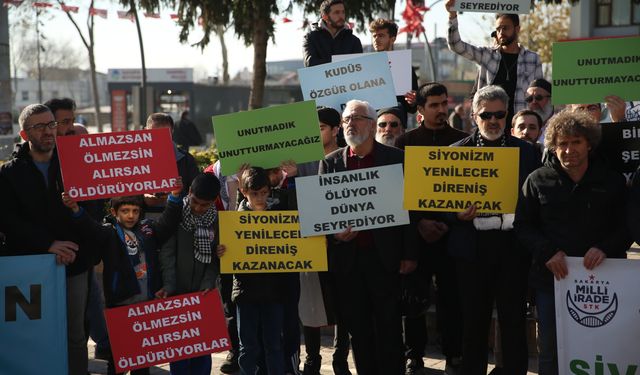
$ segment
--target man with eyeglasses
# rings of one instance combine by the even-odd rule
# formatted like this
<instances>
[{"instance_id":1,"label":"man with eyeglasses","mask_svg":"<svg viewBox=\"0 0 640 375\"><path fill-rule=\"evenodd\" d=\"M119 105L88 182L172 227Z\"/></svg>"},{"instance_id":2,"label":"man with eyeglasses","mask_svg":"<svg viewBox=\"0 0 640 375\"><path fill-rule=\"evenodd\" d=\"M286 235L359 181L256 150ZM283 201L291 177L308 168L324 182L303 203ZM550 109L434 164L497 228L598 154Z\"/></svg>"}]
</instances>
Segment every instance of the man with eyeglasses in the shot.
<instances>
[{"instance_id":1,"label":"man with eyeglasses","mask_svg":"<svg viewBox=\"0 0 640 375\"><path fill-rule=\"evenodd\" d=\"M447 374L456 374L462 352L461 308L459 303L457 281L455 275L455 262L447 253L446 246L449 228L441 214L435 212L422 211L410 213L417 222L417 228L421 250L417 269L413 276L422 280L425 285L430 285L434 273L438 287L436 295L436 306L438 325L441 329L442 339L442 350L445 357ZM448 146L468 136L468 134L452 127L448 122L448 91L445 85L435 82L423 84L417 91L416 102L418 112L423 118L419 126L400 136L396 142L396 147L404 150L405 146ZM419 373L424 366L422 358L427 341L427 333L424 315L407 317L404 319L407 363L407 374Z\"/></svg>"},{"instance_id":2,"label":"man with eyeglasses","mask_svg":"<svg viewBox=\"0 0 640 375\"><path fill-rule=\"evenodd\" d=\"M58 125L56 131L58 136L72 135L75 134L74 124L75 120L75 114L76 106L75 101L69 98L61 98L63 99L54 98L44 103L52 112Z\"/></svg>"},{"instance_id":3,"label":"man with eyeglasses","mask_svg":"<svg viewBox=\"0 0 640 375\"><path fill-rule=\"evenodd\" d=\"M552 87L551 83L544 79L540 78L533 81L531 83L527 89L525 99L528 110L534 111L543 119L543 125L540 131L539 138L540 142L544 142L544 126L546 123L554 113L554 107L551 100Z\"/></svg>"},{"instance_id":4,"label":"man with eyeglasses","mask_svg":"<svg viewBox=\"0 0 640 375\"><path fill-rule=\"evenodd\" d=\"M71 211L64 206L61 197L63 186L58 157L55 148L55 140L58 124L49 108L41 104L33 104L26 107L19 116L20 134L25 142L17 146L11 160L0 167L0 193L3 198L3 213L0 217L0 232L5 232L8 255L55 254L58 263L66 265L68 353L69 374L87 375L88 360L87 355L87 340L85 334L85 309L88 295L87 260L92 258L92 254L86 251L91 248L74 229Z\"/></svg>"},{"instance_id":5,"label":"man with eyeglasses","mask_svg":"<svg viewBox=\"0 0 640 375\"><path fill-rule=\"evenodd\" d=\"M503 368L506 375L526 375L528 366L528 354L526 336L526 308L527 276L530 259L524 250L518 248L513 229L514 213L500 214L478 214L474 204L462 212L447 214L447 223L449 227L448 252L455 257L463 315L462 375L483 375L487 373L488 337L494 303L497 307L503 353ZM479 128L473 134L452 145L459 147L519 147L519 188L530 173L541 165L532 145L505 132L509 97L503 88L494 85L481 88L475 94L472 105L472 115ZM511 193L519 196L519 189Z\"/></svg>"},{"instance_id":6,"label":"man with eyeglasses","mask_svg":"<svg viewBox=\"0 0 640 375\"><path fill-rule=\"evenodd\" d=\"M404 134L406 127L407 114L401 107L390 107L388 108L380 109L377 113L377 129L375 138L377 142L394 147L397 139L400 135Z\"/></svg>"},{"instance_id":7,"label":"man with eyeglasses","mask_svg":"<svg viewBox=\"0 0 640 375\"><path fill-rule=\"evenodd\" d=\"M610 118L613 123L626 121L625 110L626 112L626 104L623 99L615 95L609 95L604 98L604 102L609 112ZM589 104L571 104L568 106L571 111L576 112L585 112L592 116L592 117L596 122L601 123L602 121L602 105L599 103L591 103Z\"/></svg>"},{"instance_id":8,"label":"man with eyeglasses","mask_svg":"<svg viewBox=\"0 0 640 375\"><path fill-rule=\"evenodd\" d=\"M404 225L368 230L354 231L350 225L343 232L328 236L329 248L329 270L333 273L337 283L338 308L348 327L358 374L400 375L404 373L404 363L402 349L401 318L399 308L400 275L411 273L415 269L418 252L415 226ZM347 102L341 119L347 146L330 153L320 164L319 174L323 174L403 163L404 152L396 148L387 146L375 141L376 123L376 112L368 102L353 100Z\"/></svg>"},{"instance_id":9,"label":"man with eyeglasses","mask_svg":"<svg viewBox=\"0 0 640 375\"><path fill-rule=\"evenodd\" d=\"M498 85L506 91L509 97L507 127L510 127L512 117L515 112L528 108L525 99L526 91L532 81L543 77L541 63L538 54L525 48L518 43L520 28L518 14L496 14L494 37L497 45L492 47L482 47L474 46L461 40L458 28L457 12L453 8L456 0L447 0L445 7L449 12L449 26L447 39L450 50L468 59L473 61L479 65L479 72L477 80L477 88L479 89L488 85Z\"/></svg>"}]
</instances>

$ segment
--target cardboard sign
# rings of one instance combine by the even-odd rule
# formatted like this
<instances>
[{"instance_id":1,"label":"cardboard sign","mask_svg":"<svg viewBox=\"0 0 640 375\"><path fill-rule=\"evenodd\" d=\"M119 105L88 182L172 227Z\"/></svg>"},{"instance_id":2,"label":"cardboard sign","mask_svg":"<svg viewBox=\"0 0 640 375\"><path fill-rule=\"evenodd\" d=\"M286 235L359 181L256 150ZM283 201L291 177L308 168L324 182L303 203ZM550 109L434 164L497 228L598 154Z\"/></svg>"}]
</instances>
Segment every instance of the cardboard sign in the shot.
<instances>
[{"instance_id":1,"label":"cardboard sign","mask_svg":"<svg viewBox=\"0 0 640 375\"><path fill-rule=\"evenodd\" d=\"M607 123L601 124L602 130L602 139L597 151L605 158L614 169L623 174L630 181L634 172L640 167L640 122L628 122L624 123Z\"/></svg>"},{"instance_id":2,"label":"cardboard sign","mask_svg":"<svg viewBox=\"0 0 640 375\"><path fill-rule=\"evenodd\" d=\"M518 197L519 149L503 147L451 147L409 146L405 149L405 183L404 208L410 210L456 212L461 212L474 203L480 213L514 213Z\"/></svg>"},{"instance_id":3,"label":"cardboard sign","mask_svg":"<svg viewBox=\"0 0 640 375\"><path fill-rule=\"evenodd\" d=\"M268 273L324 271L328 270L326 247L326 238L321 236L301 238L298 215L298 211L220 211L219 215L220 235L220 243L226 247L226 253L220 258L221 266L221 273Z\"/></svg>"},{"instance_id":4,"label":"cardboard sign","mask_svg":"<svg viewBox=\"0 0 640 375\"><path fill-rule=\"evenodd\" d=\"M493 13L508 13L527 14L531 11L532 4L532 0L457 0L454 5L453 9L459 12L470 12Z\"/></svg>"},{"instance_id":5,"label":"cardboard sign","mask_svg":"<svg viewBox=\"0 0 640 375\"><path fill-rule=\"evenodd\" d=\"M313 236L338 233L343 232L350 224L355 231L409 224L409 212L403 209L403 173L401 163L387 166L354 170L329 174L296 178L296 191L298 206L300 214L300 228L303 236Z\"/></svg>"},{"instance_id":6,"label":"cardboard sign","mask_svg":"<svg viewBox=\"0 0 640 375\"><path fill-rule=\"evenodd\" d=\"M638 346L640 335L640 290L637 286L640 282L640 262L636 260L616 259L607 259L593 270L587 270L583 265L583 258L567 257L568 276L561 280L555 280L556 329L557 333L559 371L559 375L582 374L638 374L640 370L640 350Z\"/></svg>"},{"instance_id":7,"label":"cardboard sign","mask_svg":"<svg viewBox=\"0 0 640 375\"><path fill-rule=\"evenodd\" d=\"M40 374L45 372L52 374L68 374L66 295L66 286L65 267L56 263L54 254L43 255L0 257L0 313L2 317L0 321L0 374ZM33 359L36 352L37 360Z\"/></svg>"},{"instance_id":8,"label":"cardboard sign","mask_svg":"<svg viewBox=\"0 0 640 375\"><path fill-rule=\"evenodd\" d=\"M615 95L630 101L640 99L640 45L640 37L628 37L626 38L611 38L596 40L559 42L553 44L553 90L552 101L554 105L563 104L583 104L604 102L604 96Z\"/></svg>"},{"instance_id":9,"label":"cardboard sign","mask_svg":"<svg viewBox=\"0 0 640 375\"><path fill-rule=\"evenodd\" d=\"M293 159L297 164L324 159L324 150L320 136L316 106L315 101L306 101L249 111L217 116L212 117L214 131L223 175L228 176L236 174L241 165L248 163L253 166L267 168L276 167L283 161Z\"/></svg>"},{"instance_id":10,"label":"cardboard sign","mask_svg":"<svg viewBox=\"0 0 640 375\"><path fill-rule=\"evenodd\" d=\"M338 62L334 62L306 68L299 69L298 74L304 100L314 99L318 106L326 106L334 108L341 113L347 101L354 99L368 101L375 109L395 106L397 105L394 84L389 67L389 63L386 55L376 53Z\"/></svg>"},{"instance_id":11,"label":"cardboard sign","mask_svg":"<svg viewBox=\"0 0 640 375\"><path fill-rule=\"evenodd\" d=\"M171 140L170 128L159 129L57 137L56 142L65 189L71 197L78 201L121 196L127 196L158 192L167 192L177 185L178 172L176 164L174 146Z\"/></svg>"},{"instance_id":12,"label":"cardboard sign","mask_svg":"<svg viewBox=\"0 0 640 375\"><path fill-rule=\"evenodd\" d=\"M231 348L219 293L215 291L205 294L199 292L187 294L104 310L115 365L118 373L184 359L201 356L211 353L225 351Z\"/></svg>"},{"instance_id":13,"label":"cardboard sign","mask_svg":"<svg viewBox=\"0 0 640 375\"><path fill-rule=\"evenodd\" d=\"M407 92L412 90L412 78L411 71L412 67L411 62L411 50L395 50L393 51L380 52L387 54L387 58L389 63L394 84L395 94L404 96ZM358 54L354 54L332 55L332 62L337 62L377 53L379 52L372 52L374 53Z\"/></svg>"}]
</instances>

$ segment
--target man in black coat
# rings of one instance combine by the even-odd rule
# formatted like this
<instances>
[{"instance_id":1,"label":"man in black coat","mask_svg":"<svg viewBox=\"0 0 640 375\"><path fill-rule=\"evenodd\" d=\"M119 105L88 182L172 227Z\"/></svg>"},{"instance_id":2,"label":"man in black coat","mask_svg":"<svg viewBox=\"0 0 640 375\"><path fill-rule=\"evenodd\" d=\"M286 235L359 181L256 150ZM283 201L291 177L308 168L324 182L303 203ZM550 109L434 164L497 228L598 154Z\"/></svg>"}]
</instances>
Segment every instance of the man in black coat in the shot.
<instances>
[{"instance_id":1,"label":"man in black coat","mask_svg":"<svg viewBox=\"0 0 640 375\"><path fill-rule=\"evenodd\" d=\"M485 375L487 371L488 335L494 301L497 307L503 351L503 366L505 374L516 375L526 375L528 366L528 353L525 331L527 276L530 261L527 253L518 247L513 229L514 214L478 214L476 206L471 204L464 212L447 215L449 228L448 251L456 260L463 316L462 375ZM531 143L510 136L505 131L509 97L501 87L491 85L478 89L473 100L473 116L478 128L474 134L452 145L466 147L519 147L519 187L523 184L526 177L541 164Z\"/></svg>"},{"instance_id":2,"label":"man in black coat","mask_svg":"<svg viewBox=\"0 0 640 375\"><path fill-rule=\"evenodd\" d=\"M314 66L331 62L332 55L362 53L363 51L359 38L352 34L352 30L346 26L346 18L344 0L324 0L320 6L322 19L312 25L312 30L304 36L303 45L303 58L305 67Z\"/></svg>"},{"instance_id":3,"label":"man in black coat","mask_svg":"<svg viewBox=\"0 0 640 375\"><path fill-rule=\"evenodd\" d=\"M519 201L514 225L519 241L531 252L533 259L529 283L535 288L538 315L540 353L538 358L540 375L558 375L558 369L553 278L560 280L568 276L565 256L582 257L585 268L593 270L607 258L624 258L631 242L626 223L626 180L621 174L611 169L598 157L593 155L601 136L601 126L587 113L564 111L552 117L548 122L545 135L545 145L549 152L545 165L529 175L522 189L523 195Z\"/></svg>"},{"instance_id":4,"label":"man in black coat","mask_svg":"<svg viewBox=\"0 0 640 375\"><path fill-rule=\"evenodd\" d=\"M6 255L55 254L59 264L66 264L68 352L69 374L86 374L88 365L87 352L87 341L85 333L85 312L88 295L88 271L93 265L93 255L87 250L92 248L80 240L79 232L72 221L72 214L62 203L63 186L59 162L55 147L56 128L58 124L49 108L40 104L33 104L26 107L19 116L20 135L26 142L18 146L11 159L0 168L0 195L3 199L2 213L0 217L0 231L6 234Z\"/></svg>"},{"instance_id":5,"label":"man in black coat","mask_svg":"<svg viewBox=\"0 0 640 375\"><path fill-rule=\"evenodd\" d=\"M404 373L401 330L401 318L399 308L399 289L400 275L412 272L416 268L417 252L417 232L414 225L406 225L353 232L349 226L344 232L329 236L329 270L335 275L338 293L339 309L346 322L352 338L352 345L357 372L361 374L400 375ZM342 116L345 139L348 145L329 154L321 163L319 173L323 174L402 163L404 159L404 152L396 148L383 145L375 141L376 111L366 102L352 100L347 103Z\"/></svg>"}]
</instances>

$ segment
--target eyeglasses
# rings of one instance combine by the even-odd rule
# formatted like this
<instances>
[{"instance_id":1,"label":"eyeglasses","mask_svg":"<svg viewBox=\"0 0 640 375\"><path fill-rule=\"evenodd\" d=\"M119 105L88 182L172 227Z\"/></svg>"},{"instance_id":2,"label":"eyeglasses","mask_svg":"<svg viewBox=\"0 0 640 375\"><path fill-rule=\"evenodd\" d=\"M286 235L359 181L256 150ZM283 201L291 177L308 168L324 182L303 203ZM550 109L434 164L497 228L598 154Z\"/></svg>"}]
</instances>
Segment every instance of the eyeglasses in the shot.
<instances>
[{"instance_id":1,"label":"eyeglasses","mask_svg":"<svg viewBox=\"0 0 640 375\"><path fill-rule=\"evenodd\" d=\"M33 125L29 127L25 127L25 131L34 130L41 131L45 129L45 128L54 129L59 125L56 121L52 121L48 123L40 123Z\"/></svg>"},{"instance_id":2,"label":"eyeglasses","mask_svg":"<svg viewBox=\"0 0 640 375\"><path fill-rule=\"evenodd\" d=\"M541 101L545 98L549 98L552 96L548 95L533 95L525 97L525 101L528 103L530 103L534 101Z\"/></svg>"},{"instance_id":3,"label":"eyeglasses","mask_svg":"<svg viewBox=\"0 0 640 375\"><path fill-rule=\"evenodd\" d=\"M486 112L479 113L478 115L481 119L486 120L490 120L493 116L497 119L502 119L506 117L507 113L506 111L488 112L484 111Z\"/></svg>"},{"instance_id":4,"label":"eyeglasses","mask_svg":"<svg viewBox=\"0 0 640 375\"><path fill-rule=\"evenodd\" d=\"M59 121L58 120L58 125L66 126L69 125L73 125L75 118L66 118Z\"/></svg>"},{"instance_id":5,"label":"eyeglasses","mask_svg":"<svg viewBox=\"0 0 640 375\"><path fill-rule=\"evenodd\" d=\"M350 115L343 117L342 122L342 123L346 124L353 120L354 121L361 121L366 119L370 120L374 120L370 117L361 115Z\"/></svg>"},{"instance_id":6,"label":"eyeglasses","mask_svg":"<svg viewBox=\"0 0 640 375\"><path fill-rule=\"evenodd\" d=\"M387 122L379 122L378 121L377 126L381 128L385 128L388 125L393 128L395 128L399 126L399 122L395 121L391 121Z\"/></svg>"}]
</instances>

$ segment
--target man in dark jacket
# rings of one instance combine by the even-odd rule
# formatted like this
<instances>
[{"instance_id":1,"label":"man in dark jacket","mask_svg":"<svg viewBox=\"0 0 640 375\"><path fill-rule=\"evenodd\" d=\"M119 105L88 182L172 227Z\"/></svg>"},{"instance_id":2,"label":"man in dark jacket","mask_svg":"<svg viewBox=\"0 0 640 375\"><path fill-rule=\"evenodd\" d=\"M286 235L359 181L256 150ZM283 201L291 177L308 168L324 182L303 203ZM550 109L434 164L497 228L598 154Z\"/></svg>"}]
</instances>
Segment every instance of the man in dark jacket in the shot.
<instances>
[{"instance_id":1,"label":"man in dark jacket","mask_svg":"<svg viewBox=\"0 0 640 375\"><path fill-rule=\"evenodd\" d=\"M461 309L459 301L454 259L447 254L447 238L448 226L444 222L441 213L422 211L416 211L410 213L417 223L421 248L417 271L408 276L421 281L430 286L433 275L436 274L437 292L437 319L442 339L442 351L446 358L446 371L453 373L459 364L462 351L462 322ZM413 129L397 139L395 146L404 150L405 146L448 146L468 136L468 134L454 128L447 123L448 103L448 92L445 86L436 82L430 82L420 87L417 93L416 102L419 112L423 117L423 121L418 128ZM424 365L422 358L427 342L426 318L422 314L418 316L407 316L404 321L407 364L407 374L419 373Z\"/></svg>"},{"instance_id":2,"label":"man in dark jacket","mask_svg":"<svg viewBox=\"0 0 640 375\"><path fill-rule=\"evenodd\" d=\"M447 215L449 228L448 247L449 253L456 258L463 317L462 374L469 375L487 374L488 335L494 300L497 307L503 353L503 363L504 373L512 375L523 375L527 373L528 355L525 331L527 276L530 261L528 255L518 248L513 228L514 213L496 214L478 214L476 206L472 205L463 212ZM473 100L473 117L479 128L474 134L452 145L466 147L519 147L519 187L527 176L541 164L531 143L515 138L505 132L508 103L507 93L499 86L485 86L477 91Z\"/></svg>"},{"instance_id":3,"label":"man in dark jacket","mask_svg":"<svg viewBox=\"0 0 640 375\"><path fill-rule=\"evenodd\" d=\"M304 36L303 47L303 54L304 66L308 67L327 63L331 62L332 55L362 53L363 51L359 38L352 34L352 30L346 26L346 20L344 0L324 0L320 6L321 12L321 20L312 25L312 30Z\"/></svg>"},{"instance_id":4,"label":"man in dark jacket","mask_svg":"<svg viewBox=\"0 0 640 375\"><path fill-rule=\"evenodd\" d=\"M402 348L401 319L399 307L400 274L410 274L415 268L418 255L417 242L417 232L414 225L406 225L353 232L349 226L344 232L329 236L329 269L335 276L338 288L338 308L345 320L351 337L357 372L363 374L398 375L404 373ZM366 102L352 100L347 103L342 117L344 133L348 146L337 150L326 156L320 165L319 174L323 174L402 163L404 159L404 152L396 148L383 145L374 140L376 111Z\"/></svg>"},{"instance_id":5,"label":"man in dark jacket","mask_svg":"<svg viewBox=\"0 0 640 375\"><path fill-rule=\"evenodd\" d=\"M68 350L69 373L86 375L87 371L87 341L84 327L85 315L88 293L88 276L87 271L92 265L93 258L88 246L80 240L80 236L73 223L71 213L62 203L63 186L59 162L55 147L55 142L57 123L48 107L40 104L26 106L19 117L20 135L26 142L18 146L11 160L0 168L0 193L3 199L3 213L0 217L0 231L6 234L7 255L55 254L58 262L66 265Z\"/></svg>"},{"instance_id":6,"label":"man in dark jacket","mask_svg":"<svg viewBox=\"0 0 640 375\"><path fill-rule=\"evenodd\" d=\"M515 227L520 242L534 255L530 281L536 292L540 340L539 369L541 375L553 375L558 373L553 277L559 280L567 276L566 256L583 257L586 269L594 269L607 258L624 258L631 241L627 232L625 211L626 203L625 179L622 175L609 168L597 157L591 157L598 144L601 134L600 126L589 114L565 112L553 116L546 126L545 145L550 151L545 165L532 173L527 179L522 189L523 195L518 203Z\"/></svg>"}]
</instances>

